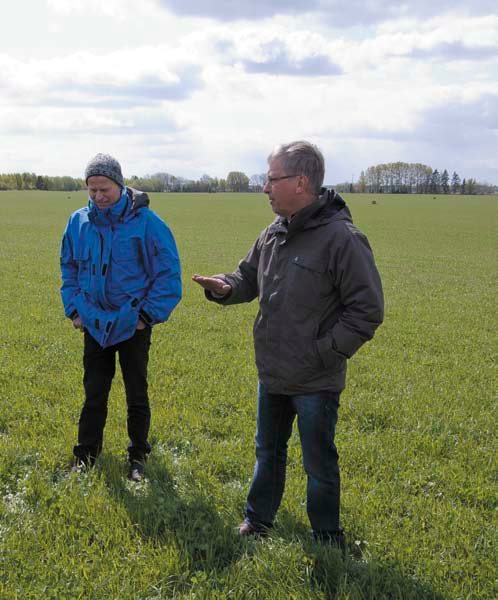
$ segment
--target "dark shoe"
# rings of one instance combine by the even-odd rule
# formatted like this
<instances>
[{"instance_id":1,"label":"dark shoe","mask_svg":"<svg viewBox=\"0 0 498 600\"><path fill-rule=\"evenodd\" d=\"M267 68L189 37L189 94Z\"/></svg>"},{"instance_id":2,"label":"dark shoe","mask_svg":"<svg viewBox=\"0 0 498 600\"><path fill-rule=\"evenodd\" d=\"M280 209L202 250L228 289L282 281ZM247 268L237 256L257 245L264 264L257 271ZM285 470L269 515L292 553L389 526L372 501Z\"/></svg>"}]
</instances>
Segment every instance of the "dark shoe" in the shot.
<instances>
[{"instance_id":1,"label":"dark shoe","mask_svg":"<svg viewBox=\"0 0 498 600\"><path fill-rule=\"evenodd\" d=\"M70 471L80 473L88 470L94 466L95 460L90 457L74 457L71 463L70 467Z\"/></svg>"},{"instance_id":2,"label":"dark shoe","mask_svg":"<svg viewBox=\"0 0 498 600\"><path fill-rule=\"evenodd\" d=\"M145 471L143 462L135 461L131 461L128 473L128 480L135 482L141 482L144 478L144 471Z\"/></svg>"},{"instance_id":3,"label":"dark shoe","mask_svg":"<svg viewBox=\"0 0 498 600\"><path fill-rule=\"evenodd\" d=\"M246 519L237 526L239 536L244 537L252 536L257 537L266 537L269 533L269 527L262 525L255 525Z\"/></svg>"},{"instance_id":4,"label":"dark shoe","mask_svg":"<svg viewBox=\"0 0 498 600\"><path fill-rule=\"evenodd\" d=\"M335 531L313 531L312 533L314 540L325 545L329 545L338 548L341 552L344 557L347 549L346 537L343 530L341 529Z\"/></svg>"}]
</instances>

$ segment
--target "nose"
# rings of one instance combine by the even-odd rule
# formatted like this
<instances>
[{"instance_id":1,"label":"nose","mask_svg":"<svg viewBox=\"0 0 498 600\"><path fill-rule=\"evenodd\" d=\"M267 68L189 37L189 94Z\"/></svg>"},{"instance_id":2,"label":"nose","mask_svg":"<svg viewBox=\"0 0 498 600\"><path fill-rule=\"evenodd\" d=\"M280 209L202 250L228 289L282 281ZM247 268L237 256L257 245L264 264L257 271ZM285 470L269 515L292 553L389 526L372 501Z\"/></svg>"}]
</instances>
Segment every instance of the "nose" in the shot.
<instances>
[{"instance_id":1,"label":"nose","mask_svg":"<svg viewBox=\"0 0 498 600\"><path fill-rule=\"evenodd\" d=\"M271 189L271 187L268 181L265 181L264 185L263 186L263 192L267 194L269 194Z\"/></svg>"}]
</instances>

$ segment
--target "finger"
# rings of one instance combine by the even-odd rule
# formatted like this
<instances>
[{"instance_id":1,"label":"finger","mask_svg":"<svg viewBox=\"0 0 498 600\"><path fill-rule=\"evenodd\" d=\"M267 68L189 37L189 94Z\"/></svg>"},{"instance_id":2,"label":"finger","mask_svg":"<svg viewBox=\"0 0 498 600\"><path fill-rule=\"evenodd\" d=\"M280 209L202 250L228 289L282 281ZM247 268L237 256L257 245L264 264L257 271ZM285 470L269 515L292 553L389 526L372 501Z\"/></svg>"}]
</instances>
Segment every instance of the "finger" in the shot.
<instances>
[{"instance_id":1,"label":"finger","mask_svg":"<svg viewBox=\"0 0 498 600\"><path fill-rule=\"evenodd\" d=\"M194 281L203 287L207 289L213 289L216 285L214 280L211 278L200 276L199 276L194 279Z\"/></svg>"},{"instance_id":2,"label":"finger","mask_svg":"<svg viewBox=\"0 0 498 600\"><path fill-rule=\"evenodd\" d=\"M198 275L193 275L192 278L192 280L201 285L206 281L206 277Z\"/></svg>"}]
</instances>

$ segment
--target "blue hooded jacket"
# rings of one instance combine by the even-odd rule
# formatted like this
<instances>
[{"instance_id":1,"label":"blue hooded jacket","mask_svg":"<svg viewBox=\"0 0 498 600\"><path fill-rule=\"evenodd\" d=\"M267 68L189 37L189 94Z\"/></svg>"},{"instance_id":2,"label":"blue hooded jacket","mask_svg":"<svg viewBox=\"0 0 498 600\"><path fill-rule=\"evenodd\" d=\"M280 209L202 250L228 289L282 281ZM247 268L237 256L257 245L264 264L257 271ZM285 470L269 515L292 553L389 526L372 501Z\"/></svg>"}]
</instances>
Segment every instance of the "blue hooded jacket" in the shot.
<instances>
[{"instance_id":1,"label":"blue hooded jacket","mask_svg":"<svg viewBox=\"0 0 498 600\"><path fill-rule=\"evenodd\" d=\"M148 209L149 197L144 193L125 186L118 202L107 209L101 210L89 199L88 207L79 209L70 216L62 241L60 258L62 279L61 295L66 316L73 319L78 315L84 327L101 346L105 348L130 338L134 335L139 318L151 326L167 320L181 298L181 278L179 258L173 235L165 223L152 211Z\"/></svg>"}]
</instances>

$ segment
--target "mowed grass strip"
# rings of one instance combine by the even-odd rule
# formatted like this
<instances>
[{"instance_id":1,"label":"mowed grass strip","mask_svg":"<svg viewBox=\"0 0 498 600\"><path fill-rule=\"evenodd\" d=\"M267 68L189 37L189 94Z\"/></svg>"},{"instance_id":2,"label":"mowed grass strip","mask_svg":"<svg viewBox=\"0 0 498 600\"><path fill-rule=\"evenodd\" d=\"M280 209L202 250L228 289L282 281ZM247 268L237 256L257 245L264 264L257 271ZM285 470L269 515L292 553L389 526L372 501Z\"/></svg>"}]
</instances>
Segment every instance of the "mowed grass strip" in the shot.
<instances>
[{"instance_id":1,"label":"mowed grass strip","mask_svg":"<svg viewBox=\"0 0 498 600\"><path fill-rule=\"evenodd\" d=\"M148 481L136 487L126 482L126 413L122 380L118 374L111 393L104 452L92 473L67 475L82 400L81 337L64 317L58 291L60 237L70 212L86 203L86 193L4 192L0 194L0 559L0 599L131 599L192 598L321 599L406 598L471 599L495 597L496 495L494 437L493 368L495 332L496 197L346 196L356 223L369 236L384 283L387 316L375 339L350 360L348 386L342 397L337 442L341 457L343 522L352 546L344 563L335 551L315 545L310 539L305 503L305 483L297 433L290 439L287 488L273 535L266 541L241 541L235 535L253 470L256 378L252 345L252 322L257 310L256 303L224 308L206 302L199 287L189 281L192 273L212 274L234 269L272 215L265 196L246 194L151 194L151 207L171 225L183 260L184 298L169 322L154 329L150 365L153 452L148 465Z\"/></svg>"}]
</instances>

